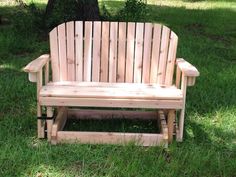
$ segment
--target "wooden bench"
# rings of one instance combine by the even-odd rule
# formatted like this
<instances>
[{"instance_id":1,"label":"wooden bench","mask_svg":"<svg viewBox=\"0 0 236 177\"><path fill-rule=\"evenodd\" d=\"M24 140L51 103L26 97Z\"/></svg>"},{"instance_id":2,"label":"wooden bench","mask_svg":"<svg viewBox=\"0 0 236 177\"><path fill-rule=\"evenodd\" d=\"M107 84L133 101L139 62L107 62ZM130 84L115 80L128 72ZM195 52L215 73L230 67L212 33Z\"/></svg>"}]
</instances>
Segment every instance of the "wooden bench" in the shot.
<instances>
[{"instance_id":1,"label":"wooden bench","mask_svg":"<svg viewBox=\"0 0 236 177\"><path fill-rule=\"evenodd\" d=\"M152 145L166 143L167 139L171 143L173 136L174 129L178 141L182 141L183 137L184 118L186 94L186 87L195 85L195 79L199 74L198 70L193 66L183 59L176 59L176 55L178 38L176 34L167 27L159 24L146 23L104 22L77 21L64 23L53 29L50 33L50 54L43 55L33 61L26 66L23 70L29 73L29 81L37 83L37 94L38 138L44 138L45 130L45 122L47 126L47 136L53 143L62 142L65 140L79 141L87 143L118 143L133 140L139 140L144 145ZM150 134L103 132L68 132L62 131L68 116L74 112L83 114L83 110L70 109L79 107L140 108L145 108L154 110L149 114L156 115L159 119L162 131L161 134ZM46 122L42 119L42 107L46 107ZM132 118L132 114L125 111L117 112ZM99 114L99 111L89 111L93 114ZM53 115L53 110L56 110L57 114Z\"/></svg>"}]
</instances>

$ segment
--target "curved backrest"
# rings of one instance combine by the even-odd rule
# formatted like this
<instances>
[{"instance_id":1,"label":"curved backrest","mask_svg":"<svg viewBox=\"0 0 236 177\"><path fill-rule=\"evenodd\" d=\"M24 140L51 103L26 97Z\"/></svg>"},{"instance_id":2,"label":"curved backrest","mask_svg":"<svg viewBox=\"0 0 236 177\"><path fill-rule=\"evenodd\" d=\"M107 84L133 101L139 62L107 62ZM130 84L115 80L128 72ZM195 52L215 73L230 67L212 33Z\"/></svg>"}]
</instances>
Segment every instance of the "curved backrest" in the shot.
<instances>
[{"instance_id":1,"label":"curved backrest","mask_svg":"<svg viewBox=\"0 0 236 177\"><path fill-rule=\"evenodd\" d=\"M84 22L80 21L64 23L53 29L50 33L50 40L51 60L53 76L53 81L59 81L114 82L156 83L166 85L171 85L174 71L174 66L176 55L178 37L168 27L157 24L148 23L118 22L102 22L98 21L94 22L88 21Z\"/></svg>"}]
</instances>

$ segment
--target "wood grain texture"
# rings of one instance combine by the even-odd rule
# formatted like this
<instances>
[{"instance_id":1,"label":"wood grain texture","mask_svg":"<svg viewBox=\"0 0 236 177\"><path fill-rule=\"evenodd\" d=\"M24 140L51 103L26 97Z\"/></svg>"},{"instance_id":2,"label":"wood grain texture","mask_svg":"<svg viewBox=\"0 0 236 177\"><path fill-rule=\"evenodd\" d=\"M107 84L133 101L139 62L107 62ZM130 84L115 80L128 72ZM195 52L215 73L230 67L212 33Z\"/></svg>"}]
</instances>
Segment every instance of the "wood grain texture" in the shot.
<instances>
[{"instance_id":1,"label":"wood grain texture","mask_svg":"<svg viewBox=\"0 0 236 177\"><path fill-rule=\"evenodd\" d=\"M59 56L58 49L59 51L58 43L58 39L57 28L55 28L49 33L50 41L50 51L51 59L52 73L52 77L53 81L59 81L60 79L60 73L59 62L59 58L58 54Z\"/></svg>"},{"instance_id":2,"label":"wood grain texture","mask_svg":"<svg viewBox=\"0 0 236 177\"><path fill-rule=\"evenodd\" d=\"M125 82L130 83L134 82L133 81L134 64L134 55L135 39L135 23L129 22L127 28L127 46L126 59L126 63L125 78Z\"/></svg>"},{"instance_id":3,"label":"wood grain texture","mask_svg":"<svg viewBox=\"0 0 236 177\"><path fill-rule=\"evenodd\" d=\"M126 23L124 22L120 22L119 25L118 43L118 65L117 78L117 82L124 82L125 80L125 63L126 57L125 59L126 53Z\"/></svg>"},{"instance_id":4,"label":"wood grain texture","mask_svg":"<svg viewBox=\"0 0 236 177\"><path fill-rule=\"evenodd\" d=\"M154 24L153 35L152 51L151 62L150 79L150 83L157 83L158 69L160 54L160 46L161 36L161 32L162 26L159 24Z\"/></svg>"},{"instance_id":5,"label":"wood grain texture","mask_svg":"<svg viewBox=\"0 0 236 177\"><path fill-rule=\"evenodd\" d=\"M100 77L100 81L103 82L107 82L108 80L108 69L109 53L109 39L110 23L108 22L102 22L102 35L101 58L101 62Z\"/></svg>"},{"instance_id":6,"label":"wood grain texture","mask_svg":"<svg viewBox=\"0 0 236 177\"><path fill-rule=\"evenodd\" d=\"M83 22L81 21L76 21L75 24L75 47L76 53L75 51L76 68L75 77L76 81L82 81L83 79Z\"/></svg>"},{"instance_id":7,"label":"wood grain texture","mask_svg":"<svg viewBox=\"0 0 236 177\"><path fill-rule=\"evenodd\" d=\"M118 22L111 22L110 25L111 25L110 28L110 44L109 61L109 82L114 83L116 82L117 65L117 42L118 26Z\"/></svg>"},{"instance_id":8,"label":"wood grain texture","mask_svg":"<svg viewBox=\"0 0 236 177\"><path fill-rule=\"evenodd\" d=\"M65 23L64 23L58 26L58 43L59 59L60 75L60 81L66 81L68 79L67 72L67 67L66 50L66 30Z\"/></svg>"},{"instance_id":9,"label":"wood grain texture","mask_svg":"<svg viewBox=\"0 0 236 177\"><path fill-rule=\"evenodd\" d=\"M92 70L92 81L97 82L99 82L100 78L100 70L101 54L101 22L94 22L93 37L93 53Z\"/></svg>"},{"instance_id":10,"label":"wood grain texture","mask_svg":"<svg viewBox=\"0 0 236 177\"><path fill-rule=\"evenodd\" d=\"M67 55L67 69L68 81L75 81L75 39L74 22L67 22L66 25L66 35L67 41L66 39Z\"/></svg>"},{"instance_id":11,"label":"wood grain texture","mask_svg":"<svg viewBox=\"0 0 236 177\"><path fill-rule=\"evenodd\" d=\"M93 26L92 22L90 22L86 21L85 24L85 28L84 26L85 31L84 40L84 60L83 81L91 81L91 75L92 67L91 69L92 65L91 66L92 62L92 36Z\"/></svg>"},{"instance_id":12,"label":"wood grain texture","mask_svg":"<svg viewBox=\"0 0 236 177\"><path fill-rule=\"evenodd\" d=\"M152 38L152 33L153 27L152 29L153 25L150 23L145 23L145 27L144 42L143 56L143 60L142 77L142 83L150 83L150 75L151 59L151 54Z\"/></svg>"},{"instance_id":13,"label":"wood grain texture","mask_svg":"<svg viewBox=\"0 0 236 177\"><path fill-rule=\"evenodd\" d=\"M134 68L134 83L141 83L142 76L143 54L143 40L144 24L142 23L136 23L136 34L135 51Z\"/></svg>"}]
</instances>

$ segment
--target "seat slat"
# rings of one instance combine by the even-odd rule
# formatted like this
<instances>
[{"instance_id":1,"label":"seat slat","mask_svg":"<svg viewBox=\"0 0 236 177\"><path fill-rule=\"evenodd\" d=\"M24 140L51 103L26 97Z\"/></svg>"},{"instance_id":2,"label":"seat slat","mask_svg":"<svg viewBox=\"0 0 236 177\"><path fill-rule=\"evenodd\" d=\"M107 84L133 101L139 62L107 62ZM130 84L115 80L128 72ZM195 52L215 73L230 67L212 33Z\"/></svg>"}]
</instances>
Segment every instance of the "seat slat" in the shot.
<instances>
[{"instance_id":1,"label":"seat slat","mask_svg":"<svg viewBox=\"0 0 236 177\"><path fill-rule=\"evenodd\" d=\"M74 45L75 47L74 34L75 34L74 31L74 22L69 22L67 23L66 24L66 28L67 44L67 60L68 66L67 70L68 80L71 81L75 81L75 52Z\"/></svg>"},{"instance_id":2,"label":"seat slat","mask_svg":"<svg viewBox=\"0 0 236 177\"><path fill-rule=\"evenodd\" d=\"M84 64L83 77L83 81L91 81L91 73L92 67L91 69L92 65L91 67L92 61L92 36L93 26L92 22L87 21L86 23L85 21L85 26L84 30L85 28L84 43Z\"/></svg>"},{"instance_id":3,"label":"seat slat","mask_svg":"<svg viewBox=\"0 0 236 177\"><path fill-rule=\"evenodd\" d=\"M141 83L142 75L142 63L143 47L143 40L144 24L142 23L136 23L136 36L135 49L135 53L134 70L134 82L137 83Z\"/></svg>"},{"instance_id":4,"label":"seat slat","mask_svg":"<svg viewBox=\"0 0 236 177\"><path fill-rule=\"evenodd\" d=\"M167 62L166 70L165 85L171 85L172 83L173 76L174 70L174 68L176 57L177 48L178 38L174 32L171 32L170 39L168 55Z\"/></svg>"},{"instance_id":5,"label":"seat slat","mask_svg":"<svg viewBox=\"0 0 236 177\"><path fill-rule=\"evenodd\" d=\"M92 81L99 82L100 70L100 57L101 55L100 56L101 51L100 53L101 48L100 43L101 45L101 22L94 22L93 37L94 35L93 40L93 53L92 70Z\"/></svg>"},{"instance_id":6,"label":"seat slat","mask_svg":"<svg viewBox=\"0 0 236 177\"><path fill-rule=\"evenodd\" d=\"M150 79L150 83L157 83L158 66L159 62L160 45L161 35L161 25L157 24L154 24L153 35L152 53L151 62Z\"/></svg>"},{"instance_id":7,"label":"seat slat","mask_svg":"<svg viewBox=\"0 0 236 177\"><path fill-rule=\"evenodd\" d=\"M75 46L76 54L75 52L76 56L76 74L75 72L76 77L76 81L82 81L83 79L83 22L81 21L76 21L75 24Z\"/></svg>"},{"instance_id":8,"label":"seat slat","mask_svg":"<svg viewBox=\"0 0 236 177\"><path fill-rule=\"evenodd\" d=\"M150 23L146 23L145 26L144 42L143 57L143 67L142 71L143 69L142 76L142 83L150 83L150 69L151 53L152 37L152 29L153 25Z\"/></svg>"},{"instance_id":9,"label":"seat slat","mask_svg":"<svg viewBox=\"0 0 236 177\"><path fill-rule=\"evenodd\" d=\"M125 62L126 46L126 23L124 22L120 22L119 25L119 29L118 40L119 40L118 47L118 65L117 78L117 82L124 82L125 80Z\"/></svg>"},{"instance_id":10,"label":"seat slat","mask_svg":"<svg viewBox=\"0 0 236 177\"><path fill-rule=\"evenodd\" d=\"M129 22L127 28L128 28L127 31L127 46L126 63L125 80L125 82L132 83L133 81L134 58L134 50L135 42L134 44L135 34L135 23L133 23Z\"/></svg>"},{"instance_id":11,"label":"seat slat","mask_svg":"<svg viewBox=\"0 0 236 177\"><path fill-rule=\"evenodd\" d=\"M101 51L101 64L100 77L100 81L105 82L109 81L108 80L108 63L109 57L108 59L109 55L109 30L110 26L109 22L102 22L102 41L100 42L102 42L101 46L102 44Z\"/></svg>"},{"instance_id":12,"label":"seat slat","mask_svg":"<svg viewBox=\"0 0 236 177\"><path fill-rule=\"evenodd\" d=\"M159 61L158 70L157 82L160 84L164 84L165 80L165 76L166 68L167 58L169 42L170 29L165 26L163 26L162 31L161 43L160 50L160 57Z\"/></svg>"},{"instance_id":13,"label":"seat slat","mask_svg":"<svg viewBox=\"0 0 236 177\"><path fill-rule=\"evenodd\" d=\"M110 25L111 25L110 28L110 44L109 61L109 82L115 83L116 81L117 65L117 38L118 26L118 22L111 22Z\"/></svg>"},{"instance_id":14,"label":"seat slat","mask_svg":"<svg viewBox=\"0 0 236 177\"><path fill-rule=\"evenodd\" d=\"M60 77L59 73L60 74L59 64L58 47L58 41L57 36L58 36L57 32L57 28L55 28L50 32L49 37L50 35L50 51L51 57L52 73L52 77L53 81L60 81Z\"/></svg>"},{"instance_id":15,"label":"seat slat","mask_svg":"<svg viewBox=\"0 0 236 177\"><path fill-rule=\"evenodd\" d=\"M58 37L59 53L59 58L60 74L60 80L62 81L66 81L67 79L67 67L66 50L66 34L65 23L58 26Z\"/></svg>"},{"instance_id":16,"label":"seat slat","mask_svg":"<svg viewBox=\"0 0 236 177\"><path fill-rule=\"evenodd\" d=\"M85 98L104 98L137 99L180 99L182 98L182 94L181 90L176 88L177 87L167 87L163 88L157 85L153 85L131 84L133 85L128 84L128 85L123 84L122 83L123 87L118 86L120 85L108 87L105 83L105 86L100 84L96 85L98 86L93 85L93 86L86 85L88 86L70 85L48 85L43 87L40 92L40 96L49 97L69 97L74 98L72 97Z\"/></svg>"}]
</instances>

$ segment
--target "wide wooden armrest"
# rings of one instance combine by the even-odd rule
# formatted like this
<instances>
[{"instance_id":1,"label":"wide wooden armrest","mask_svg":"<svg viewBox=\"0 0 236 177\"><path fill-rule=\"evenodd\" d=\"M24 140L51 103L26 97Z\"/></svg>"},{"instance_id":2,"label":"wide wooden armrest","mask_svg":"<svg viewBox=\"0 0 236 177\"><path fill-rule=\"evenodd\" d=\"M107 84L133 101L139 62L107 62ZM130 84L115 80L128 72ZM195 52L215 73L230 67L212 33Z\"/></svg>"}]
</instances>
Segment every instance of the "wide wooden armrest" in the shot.
<instances>
[{"instance_id":1,"label":"wide wooden armrest","mask_svg":"<svg viewBox=\"0 0 236 177\"><path fill-rule=\"evenodd\" d=\"M49 60L50 59L50 55L49 54L45 54L43 55L42 55L36 59L32 61L23 69L25 72L34 73L39 72L42 68Z\"/></svg>"},{"instance_id":2,"label":"wide wooden armrest","mask_svg":"<svg viewBox=\"0 0 236 177\"><path fill-rule=\"evenodd\" d=\"M186 61L182 58L178 58L176 61L176 63L179 68L185 76L192 77L196 77L200 75L199 71L195 68L197 67L195 67L188 62Z\"/></svg>"}]
</instances>

